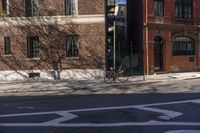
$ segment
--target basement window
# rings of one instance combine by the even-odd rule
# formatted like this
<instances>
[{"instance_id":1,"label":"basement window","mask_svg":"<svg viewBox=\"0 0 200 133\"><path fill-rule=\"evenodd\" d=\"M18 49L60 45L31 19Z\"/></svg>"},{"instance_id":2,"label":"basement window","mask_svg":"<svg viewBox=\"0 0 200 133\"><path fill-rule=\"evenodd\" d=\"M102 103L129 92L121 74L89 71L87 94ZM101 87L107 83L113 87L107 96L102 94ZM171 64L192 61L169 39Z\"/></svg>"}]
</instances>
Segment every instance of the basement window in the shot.
<instances>
[{"instance_id":1,"label":"basement window","mask_svg":"<svg viewBox=\"0 0 200 133\"><path fill-rule=\"evenodd\" d=\"M29 78L33 79L40 78L40 73L29 73Z\"/></svg>"}]
</instances>

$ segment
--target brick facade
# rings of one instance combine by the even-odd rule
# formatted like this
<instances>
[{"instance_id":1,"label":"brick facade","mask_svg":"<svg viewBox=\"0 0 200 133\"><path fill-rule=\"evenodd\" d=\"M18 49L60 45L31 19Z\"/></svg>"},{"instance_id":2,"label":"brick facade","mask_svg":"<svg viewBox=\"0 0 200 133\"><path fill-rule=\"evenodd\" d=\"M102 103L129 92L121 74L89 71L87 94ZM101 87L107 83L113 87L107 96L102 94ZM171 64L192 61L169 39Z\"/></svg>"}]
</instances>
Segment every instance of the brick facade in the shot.
<instances>
[{"instance_id":1,"label":"brick facade","mask_svg":"<svg viewBox=\"0 0 200 133\"><path fill-rule=\"evenodd\" d=\"M78 15L72 16L64 16L64 0L39 0L39 16L31 17L27 19L25 16L25 0L9 0L9 9L10 13L9 16L4 16L2 10L2 2L0 2L0 12L1 16L0 21L0 52L1 56L0 67L0 71L5 71L33 70L50 70L54 69L54 65L58 62L58 56L62 55L59 65L61 70L74 69L103 69L105 61L105 33L104 10L104 0L78 0ZM65 40L67 35L77 35L79 44L79 58L66 58L66 42ZM27 59L27 36L39 36L40 51L38 59ZM4 37L8 35L11 39L11 48L12 54L8 56L4 56Z\"/></svg>"},{"instance_id":2,"label":"brick facade","mask_svg":"<svg viewBox=\"0 0 200 133\"><path fill-rule=\"evenodd\" d=\"M129 38L133 38L128 40L130 41L135 39L134 35L139 32L142 33L140 41L143 43L139 44L144 46L144 52L143 56L144 60L144 72L150 74L156 73L155 66L155 57L154 53L155 47L155 37L158 36L162 38L163 40L162 58L163 58L161 63L163 67L160 71L164 72L181 71L194 71L200 69L200 56L199 52L200 48L200 42L199 37L200 33L199 30L200 14L199 16L200 8L200 0L193 0L192 13L193 17L190 19L179 18L175 17L175 0L164 0L164 17L156 17L155 15L154 0L144 0L141 2L137 1L133 2L130 0L128 1L129 13L129 20L134 19L138 21L142 21L144 23L140 24L133 20L133 22L141 28L133 29L131 33ZM195 55L177 55L179 56L172 55L173 39L173 38L177 37L188 37L194 40L195 44ZM132 11L130 6L136 4L136 3L142 6L142 9L138 15ZM136 25L132 25L133 28ZM129 23L130 28L131 24Z\"/></svg>"},{"instance_id":3,"label":"brick facade","mask_svg":"<svg viewBox=\"0 0 200 133\"><path fill-rule=\"evenodd\" d=\"M39 5L39 15L42 16L60 16L64 15L64 0L40 0L38 1ZM100 14L104 14L104 9L105 7L104 0L94 0L96 1L90 0L77 0L78 2L78 14L81 15L85 15ZM25 16L25 0L9 0L10 16L13 17L21 17ZM0 2L0 14L2 14L2 2Z\"/></svg>"}]
</instances>

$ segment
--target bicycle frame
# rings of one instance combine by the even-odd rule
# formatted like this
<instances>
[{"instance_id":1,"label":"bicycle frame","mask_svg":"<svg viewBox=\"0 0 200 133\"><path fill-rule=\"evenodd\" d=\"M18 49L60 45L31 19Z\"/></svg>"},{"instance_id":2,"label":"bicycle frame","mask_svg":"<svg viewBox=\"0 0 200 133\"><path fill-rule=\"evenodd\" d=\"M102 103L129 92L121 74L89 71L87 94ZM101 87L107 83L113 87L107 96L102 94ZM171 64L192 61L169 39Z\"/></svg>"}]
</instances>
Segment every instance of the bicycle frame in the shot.
<instances>
[{"instance_id":1,"label":"bicycle frame","mask_svg":"<svg viewBox=\"0 0 200 133\"><path fill-rule=\"evenodd\" d=\"M114 82L115 83L118 76L121 71L122 73L122 65L120 65L119 69L116 71L113 69L111 73L112 74L114 74L112 78Z\"/></svg>"}]
</instances>

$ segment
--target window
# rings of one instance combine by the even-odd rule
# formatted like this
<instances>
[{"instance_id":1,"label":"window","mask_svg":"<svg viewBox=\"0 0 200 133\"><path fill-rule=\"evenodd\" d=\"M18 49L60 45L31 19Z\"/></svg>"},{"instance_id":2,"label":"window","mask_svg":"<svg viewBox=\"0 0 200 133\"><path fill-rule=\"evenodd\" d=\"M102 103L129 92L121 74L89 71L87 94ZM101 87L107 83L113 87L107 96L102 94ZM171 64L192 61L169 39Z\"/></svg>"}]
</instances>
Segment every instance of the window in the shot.
<instances>
[{"instance_id":1,"label":"window","mask_svg":"<svg viewBox=\"0 0 200 133\"><path fill-rule=\"evenodd\" d=\"M176 0L175 3L175 17L180 18L188 18L186 19L192 18L192 14L194 14L192 12L193 8L193 4L192 0Z\"/></svg>"},{"instance_id":2,"label":"window","mask_svg":"<svg viewBox=\"0 0 200 133\"><path fill-rule=\"evenodd\" d=\"M4 54L7 55L11 55L11 44L10 37L4 37Z\"/></svg>"},{"instance_id":3,"label":"window","mask_svg":"<svg viewBox=\"0 0 200 133\"><path fill-rule=\"evenodd\" d=\"M67 35L66 42L66 53L67 57L79 57L79 49L78 36L72 35L68 36Z\"/></svg>"},{"instance_id":4,"label":"window","mask_svg":"<svg viewBox=\"0 0 200 133\"><path fill-rule=\"evenodd\" d=\"M155 16L159 17L163 17L164 15L164 1L162 0L154 0L154 6Z\"/></svg>"},{"instance_id":5,"label":"window","mask_svg":"<svg viewBox=\"0 0 200 133\"><path fill-rule=\"evenodd\" d=\"M30 58L38 58L39 50L39 39L40 38L31 36L27 38L27 57Z\"/></svg>"},{"instance_id":6,"label":"window","mask_svg":"<svg viewBox=\"0 0 200 133\"><path fill-rule=\"evenodd\" d=\"M174 39L173 42L173 55L194 55L195 53L195 45L194 41L190 38L186 37L178 37Z\"/></svg>"},{"instance_id":7,"label":"window","mask_svg":"<svg viewBox=\"0 0 200 133\"><path fill-rule=\"evenodd\" d=\"M3 15L9 15L9 4L8 0L0 0L2 1L2 5Z\"/></svg>"},{"instance_id":8,"label":"window","mask_svg":"<svg viewBox=\"0 0 200 133\"><path fill-rule=\"evenodd\" d=\"M26 11L26 15L27 17L38 16L39 14L38 9L39 11L39 5L38 0L25 0Z\"/></svg>"},{"instance_id":9,"label":"window","mask_svg":"<svg viewBox=\"0 0 200 133\"><path fill-rule=\"evenodd\" d=\"M78 14L77 7L77 0L65 0L65 15L77 15Z\"/></svg>"}]
</instances>

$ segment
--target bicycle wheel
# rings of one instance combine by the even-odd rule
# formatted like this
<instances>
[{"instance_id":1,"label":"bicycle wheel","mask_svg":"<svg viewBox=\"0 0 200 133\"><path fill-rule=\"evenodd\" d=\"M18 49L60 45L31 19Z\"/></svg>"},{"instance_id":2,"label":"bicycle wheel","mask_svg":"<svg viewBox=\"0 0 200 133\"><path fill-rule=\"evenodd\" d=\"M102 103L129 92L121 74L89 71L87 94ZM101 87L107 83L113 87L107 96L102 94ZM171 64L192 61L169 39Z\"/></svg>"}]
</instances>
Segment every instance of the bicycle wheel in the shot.
<instances>
[{"instance_id":1,"label":"bicycle wheel","mask_svg":"<svg viewBox=\"0 0 200 133\"><path fill-rule=\"evenodd\" d=\"M104 78L104 82L109 83L113 82L113 78L114 74L112 71L107 71L105 74Z\"/></svg>"},{"instance_id":2,"label":"bicycle wheel","mask_svg":"<svg viewBox=\"0 0 200 133\"><path fill-rule=\"evenodd\" d=\"M124 82L123 83L128 81L129 77L127 73L128 72L123 71L119 73L118 75L118 79L120 82Z\"/></svg>"}]
</instances>

